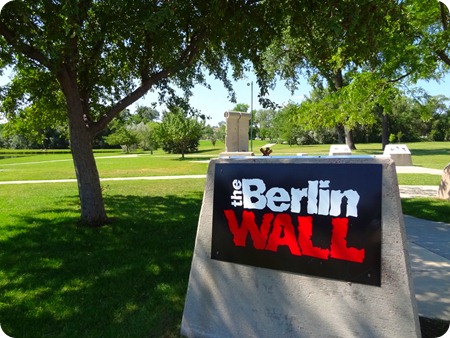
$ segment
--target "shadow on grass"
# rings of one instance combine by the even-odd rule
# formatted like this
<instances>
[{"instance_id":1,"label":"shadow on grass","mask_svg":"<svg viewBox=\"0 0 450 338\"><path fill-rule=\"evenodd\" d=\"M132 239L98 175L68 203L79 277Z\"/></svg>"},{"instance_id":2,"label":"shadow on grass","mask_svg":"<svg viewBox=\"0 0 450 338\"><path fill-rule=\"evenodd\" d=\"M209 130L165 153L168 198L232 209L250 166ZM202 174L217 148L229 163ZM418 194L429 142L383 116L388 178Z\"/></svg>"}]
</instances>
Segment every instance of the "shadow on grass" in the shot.
<instances>
[{"instance_id":1,"label":"shadow on grass","mask_svg":"<svg viewBox=\"0 0 450 338\"><path fill-rule=\"evenodd\" d=\"M401 200L403 213L407 215L434 221L439 222L448 222L450 219L450 203L448 200L444 200L436 198L403 198Z\"/></svg>"},{"instance_id":2,"label":"shadow on grass","mask_svg":"<svg viewBox=\"0 0 450 338\"><path fill-rule=\"evenodd\" d=\"M413 156L423 156L442 155L450 155L450 149L446 148L439 148L437 149L412 149L410 150Z\"/></svg>"},{"instance_id":3,"label":"shadow on grass","mask_svg":"<svg viewBox=\"0 0 450 338\"><path fill-rule=\"evenodd\" d=\"M49 219L45 210L28 217L22 216L21 228L2 227L3 231L11 231L11 236L1 242L0 269L0 323L6 334L16 337L178 337L201 200L201 193L191 193L186 196L106 196L105 202L114 221L111 226L100 228L77 228L78 214L62 207L57 211L59 215L56 220ZM68 201L62 201L61 206L66 206Z\"/></svg>"},{"instance_id":4,"label":"shadow on grass","mask_svg":"<svg viewBox=\"0 0 450 338\"><path fill-rule=\"evenodd\" d=\"M218 156L211 155L210 157L206 156L201 157L199 156L196 157L190 156L189 157L187 156L183 158L182 157L174 159L172 160L175 161L208 161L213 158L217 158Z\"/></svg>"}]
</instances>

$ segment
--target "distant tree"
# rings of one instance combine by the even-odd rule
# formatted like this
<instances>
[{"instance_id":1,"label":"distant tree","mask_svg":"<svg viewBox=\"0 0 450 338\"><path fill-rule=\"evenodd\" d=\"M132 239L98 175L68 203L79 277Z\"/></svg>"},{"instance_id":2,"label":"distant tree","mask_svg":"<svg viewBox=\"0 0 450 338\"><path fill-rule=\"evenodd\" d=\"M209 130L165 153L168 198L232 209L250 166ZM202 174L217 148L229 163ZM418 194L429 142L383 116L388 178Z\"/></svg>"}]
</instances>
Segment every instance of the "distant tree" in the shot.
<instances>
[{"instance_id":1,"label":"distant tree","mask_svg":"<svg viewBox=\"0 0 450 338\"><path fill-rule=\"evenodd\" d=\"M247 104L241 103L237 103L239 104L236 104L232 110L232 111L243 112L247 112L249 108L249 105Z\"/></svg>"},{"instance_id":2,"label":"distant tree","mask_svg":"<svg viewBox=\"0 0 450 338\"><path fill-rule=\"evenodd\" d=\"M264 140L267 139L271 140L275 140L279 137L278 131L275 127L274 123L277 113L274 109L264 109L263 110L259 110L255 112L254 122L256 129L257 127L259 137Z\"/></svg>"},{"instance_id":3,"label":"distant tree","mask_svg":"<svg viewBox=\"0 0 450 338\"><path fill-rule=\"evenodd\" d=\"M156 132L156 129L159 123L151 121L147 123L141 122L136 125L131 125L127 127L134 132L137 138L138 143L140 147L144 150L149 150L152 155L153 151L157 149L158 147Z\"/></svg>"},{"instance_id":4,"label":"distant tree","mask_svg":"<svg viewBox=\"0 0 450 338\"><path fill-rule=\"evenodd\" d=\"M138 138L136 132L125 126L120 126L111 134L105 138L106 143L113 145L119 145L128 153L137 146L138 142Z\"/></svg>"},{"instance_id":5,"label":"distant tree","mask_svg":"<svg viewBox=\"0 0 450 338\"><path fill-rule=\"evenodd\" d=\"M203 133L204 121L200 122L197 116L188 116L186 112L179 107L174 107L169 111L164 113L160 124L158 125L157 130L158 139L164 151L171 153L180 153L184 159L185 153L193 152L198 150L199 142Z\"/></svg>"},{"instance_id":6,"label":"distant tree","mask_svg":"<svg viewBox=\"0 0 450 338\"><path fill-rule=\"evenodd\" d=\"M214 148L216 143L217 139L217 136L215 130L212 126L208 125L206 125L203 130L203 138L210 140Z\"/></svg>"},{"instance_id":7,"label":"distant tree","mask_svg":"<svg viewBox=\"0 0 450 338\"><path fill-rule=\"evenodd\" d=\"M288 142L289 145L297 144L297 140L299 139L302 134L302 128L298 126L295 122L298 108L299 105L291 102L285 106L278 112L273 121L274 127L277 131L282 139Z\"/></svg>"},{"instance_id":8,"label":"distant tree","mask_svg":"<svg viewBox=\"0 0 450 338\"><path fill-rule=\"evenodd\" d=\"M222 122L219 122L218 127L215 128L215 132L216 138L224 143L225 143L226 133L226 124L224 121L220 121Z\"/></svg>"},{"instance_id":9,"label":"distant tree","mask_svg":"<svg viewBox=\"0 0 450 338\"><path fill-rule=\"evenodd\" d=\"M134 123L138 124L142 122L146 124L159 118L160 114L157 110L149 107L143 106L138 106L136 109L135 113L132 118Z\"/></svg>"}]
</instances>

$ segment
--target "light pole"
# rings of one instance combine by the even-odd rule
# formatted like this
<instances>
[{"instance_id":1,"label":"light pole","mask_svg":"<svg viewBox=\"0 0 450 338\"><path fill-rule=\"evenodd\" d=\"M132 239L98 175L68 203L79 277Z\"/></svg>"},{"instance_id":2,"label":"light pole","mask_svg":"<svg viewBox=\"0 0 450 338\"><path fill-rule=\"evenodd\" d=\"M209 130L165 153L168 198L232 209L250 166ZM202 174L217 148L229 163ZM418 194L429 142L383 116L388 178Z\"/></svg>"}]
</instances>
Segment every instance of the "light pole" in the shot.
<instances>
[{"instance_id":1,"label":"light pole","mask_svg":"<svg viewBox=\"0 0 450 338\"><path fill-rule=\"evenodd\" d=\"M251 102L250 111L251 115L250 124L250 151L253 151L252 144L254 143L252 142L253 136L253 81L249 82L251 83L246 83L248 84L246 85L251 87Z\"/></svg>"}]
</instances>

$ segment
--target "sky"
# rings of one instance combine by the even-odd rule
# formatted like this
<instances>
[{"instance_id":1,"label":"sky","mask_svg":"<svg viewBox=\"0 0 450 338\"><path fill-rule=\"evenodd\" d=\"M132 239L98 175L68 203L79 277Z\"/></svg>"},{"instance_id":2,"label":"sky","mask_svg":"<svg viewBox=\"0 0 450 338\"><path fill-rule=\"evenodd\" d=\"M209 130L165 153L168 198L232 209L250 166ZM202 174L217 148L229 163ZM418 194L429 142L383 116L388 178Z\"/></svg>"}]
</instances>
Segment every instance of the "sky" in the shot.
<instances>
[{"instance_id":1,"label":"sky","mask_svg":"<svg viewBox=\"0 0 450 338\"><path fill-rule=\"evenodd\" d=\"M192 107L199 110L201 113L211 117L207 123L213 126L224 120L225 122L224 113L229 110L232 110L236 104L231 102L228 97L228 93L220 81L211 78L207 81L211 86L211 91L202 86L196 86L190 101ZM289 101L300 102L310 93L311 88L304 79L300 84L299 89L292 94L290 90L286 88L283 81L278 81L274 90L270 92L268 97L278 105L286 105ZM258 100L259 87L257 85L255 76L251 74L247 74L247 78L234 83L237 103L241 103L248 104L250 110L252 93L250 84L253 80L253 110L263 109ZM427 91L430 95L442 95L450 97L450 73L444 79L439 82L435 81L419 81L416 87L421 87ZM149 93L129 108L132 113L137 105L148 106L157 101L157 94ZM155 109L161 112L166 108L160 106Z\"/></svg>"},{"instance_id":2,"label":"sky","mask_svg":"<svg viewBox=\"0 0 450 338\"><path fill-rule=\"evenodd\" d=\"M246 78L232 83L236 94L236 104L230 101L227 91L220 80L216 80L212 77L208 77L206 81L210 84L211 89L198 85L193 89L193 95L190 99L190 103L192 107L200 111L200 113L210 117L206 124L215 125L222 121L225 121L224 114L225 112L233 109L237 103L248 104L250 112L252 101L252 87L251 83L253 83L253 110L263 109L258 100L259 88L256 82L256 78L253 74L247 73ZM286 88L283 82L278 82L274 90L270 91L268 98L272 99L277 105L282 105L287 104L290 100L298 102L302 100L310 92L310 88L307 84L305 80L301 87L292 95L289 89ZM152 102L157 102L157 93L149 93L129 108L132 113L137 105L150 106ZM158 106L156 109L161 112L165 110L165 106Z\"/></svg>"},{"instance_id":3,"label":"sky","mask_svg":"<svg viewBox=\"0 0 450 338\"><path fill-rule=\"evenodd\" d=\"M220 121L225 121L224 114L227 110L232 110L235 104L229 100L227 91L220 81L209 77L208 82L211 86L210 90L202 86L196 86L193 91L193 95L190 100L191 106L211 118L206 122L212 126L217 125ZM248 104L250 110L252 93L250 83L253 82L253 110L263 109L258 100L259 87L253 74L247 73L246 78L232 83L236 93L237 103L241 103ZM291 94L290 90L286 88L283 81L278 81L274 90L270 92L268 97L278 105L282 106L286 104L290 101L297 102L301 102L305 96L309 94L311 89L306 80L301 82L298 90ZM423 88L431 95L444 95L450 98L450 73L444 79L439 82L435 81L421 81L416 85ZM143 106L151 106L152 102L157 102L157 93L148 92L145 96L128 108L133 113L138 105ZM5 73L0 79L0 86L6 84L9 75ZM165 106L157 106L156 109L161 112L165 110Z\"/></svg>"}]
</instances>

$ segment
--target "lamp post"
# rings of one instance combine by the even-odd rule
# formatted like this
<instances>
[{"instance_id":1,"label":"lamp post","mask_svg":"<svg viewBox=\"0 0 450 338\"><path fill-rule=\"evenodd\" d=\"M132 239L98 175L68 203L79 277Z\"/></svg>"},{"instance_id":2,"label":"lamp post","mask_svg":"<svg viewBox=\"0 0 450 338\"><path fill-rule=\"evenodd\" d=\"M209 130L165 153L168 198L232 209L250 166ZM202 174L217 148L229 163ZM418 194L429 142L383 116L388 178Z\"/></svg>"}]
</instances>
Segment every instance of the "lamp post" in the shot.
<instances>
[{"instance_id":1,"label":"lamp post","mask_svg":"<svg viewBox=\"0 0 450 338\"><path fill-rule=\"evenodd\" d=\"M252 148L253 141L252 143L253 135L253 81L249 82L251 83L246 83L248 84L246 85L251 87L251 103L250 110L251 115L250 124L250 151L253 151L253 146Z\"/></svg>"}]
</instances>

